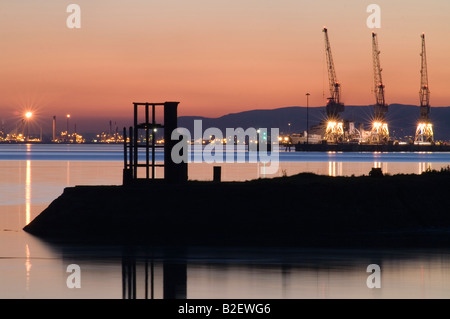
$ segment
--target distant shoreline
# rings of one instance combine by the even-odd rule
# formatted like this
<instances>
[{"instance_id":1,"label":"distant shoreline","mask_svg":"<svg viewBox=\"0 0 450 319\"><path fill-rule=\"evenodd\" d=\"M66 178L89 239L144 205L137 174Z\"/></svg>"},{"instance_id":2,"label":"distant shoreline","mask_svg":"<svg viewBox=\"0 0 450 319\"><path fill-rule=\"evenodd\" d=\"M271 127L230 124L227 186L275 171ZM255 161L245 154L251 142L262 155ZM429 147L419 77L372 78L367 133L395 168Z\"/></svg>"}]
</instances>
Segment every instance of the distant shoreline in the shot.
<instances>
[{"instance_id":1,"label":"distant shoreline","mask_svg":"<svg viewBox=\"0 0 450 319\"><path fill-rule=\"evenodd\" d=\"M292 144L290 148L280 144L280 151L283 152L286 150L298 152L387 152L385 153L393 152L408 152L412 153L417 152L450 152L450 145L445 144L425 145L405 144L387 145L353 144L349 143L337 144ZM28 145L26 144L38 145L106 145L110 146L113 145L123 146L123 143L96 143L92 142L80 143L52 143L30 142L14 142L10 143L4 142L0 142L0 145Z\"/></svg>"},{"instance_id":2,"label":"distant shoreline","mask_svg":"<svg viewBox=\"0 0 450 319\"><path fill-rule=\"evenodd\" d=\"M123 146L123 142L121 143L98 143L94 142L74 143L61 143L43 142L0 142L0 145L25 145L29 144L36 145L86 145L84 144L93 145L119 145Z\"/></svg>"},{"instance_id":3,"label":"distant shoreline","mask_svg":"<svg viewBox=\"0 0 450 319\"><path fill-rule=\"evenodd\" d=\"M296 144L294 149L299 152L303 152L307 151L314 152L450 152L450 145L445 144L425 145L408 144L386 145L381 144L377 145L365 144Z\"/></svg>"}]
</instances>

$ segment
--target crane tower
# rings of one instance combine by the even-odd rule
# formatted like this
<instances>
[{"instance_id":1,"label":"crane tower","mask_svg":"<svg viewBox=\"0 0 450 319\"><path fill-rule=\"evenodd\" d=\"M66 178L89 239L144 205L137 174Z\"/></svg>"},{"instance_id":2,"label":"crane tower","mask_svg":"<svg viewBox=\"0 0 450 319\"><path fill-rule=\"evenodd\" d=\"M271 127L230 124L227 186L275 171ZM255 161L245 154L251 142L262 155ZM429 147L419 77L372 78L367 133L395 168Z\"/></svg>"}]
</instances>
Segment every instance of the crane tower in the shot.
<instances>
[{"instance_id":1,"label":"crane tower","mask_svg":"<svg viewBox=\"0 0 450 319\"><path fill-rule=\"evenodd\" d=\"M434 138L433 130L433 126L431 122L429 117L430 111L430 92L428 84L427 58L426 56L425 33L421 35L422 42L421 61L421 83L419 95L420 97L420 118L419 122L417 126L415 137L415 144L432 143Z\"/></svg>"},{"instance_id":2,"label":"crane tower","mask_svg":"<svg viewBox=\"0 0 450 319\"><path fill-rule=\"evenodd\" d=\"M378 48L378 43L377 34L373 32L372 35L373 66L374 72L374 91L376 99L376 103L374 106L374 118L373 120L370 138L370 143L374 144L387 143L389 140L389 132L388 125L386 122L386 116L385 116L388 111L388 106L385 101L385 87L382 80L382 70L380 62L380 52Z\"/></svg>"},{"instance_id":3,"label":"crane tower","mask_svg":"<svg viewBox=\"0 0 450 319\"><path fill-rule=\"evenodd\" d=\"M344 137L344 133L343 122L339 114L344 111L344 104L340 102L341 89L341 85L337 79L332 55L331 48L328 36L328 32L326 27L324 27L323 30L325 37L325 50L326 54L329 84L330 96L327 100L326 110L327 118L327 124L325 134L325 140L334 143L342 141Z\"/></svg>"}]
</instances>

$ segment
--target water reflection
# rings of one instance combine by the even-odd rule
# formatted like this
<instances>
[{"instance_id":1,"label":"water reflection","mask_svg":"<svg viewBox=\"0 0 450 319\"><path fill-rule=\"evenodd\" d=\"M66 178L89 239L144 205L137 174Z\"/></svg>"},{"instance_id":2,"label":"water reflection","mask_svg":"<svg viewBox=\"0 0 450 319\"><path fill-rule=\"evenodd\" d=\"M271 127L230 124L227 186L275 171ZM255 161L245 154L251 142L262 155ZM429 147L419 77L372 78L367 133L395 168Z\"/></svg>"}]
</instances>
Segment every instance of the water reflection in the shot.
<instances>
[{"instance_id":1,"label":"water reflection","mask_svg":"<svg viewBox=\"0 0 450 319\"><path fill-rule=\"evenodd\" d=\"M28 224L31 222L31 189L32 185L31 172L31 161L27 159L26 164L26 169L25 190L25 213L26 211L25 219L25 223Z\"/></svg>"},{"instance_id":2,"label":"water reflection","mask_svg":"<svg viewBox=\"0 0 450 319\"><path fill-rule=\"evenodd\" d=\"M353 298L378 299L385 298L450 298L449 280L450 276L450 252L443 250L380 250L268 248L201 248L191 247L180 253L166 248L137 248L134 254L120 248L82 246L70 247L47 243L30 236L24 244L22 236L15 236L19 241L15 242L10 238L8 245L17 247L20 241L21 256L0 259L0 298L55 298L164 299L284 299ZM369 289L366 284L369 274L366 267L374 263L381 267L381 289ZM81 270L81 289L70 289L66 284L68 276L67 267L72 264L79 265Z\"/></svg>"},{"instance_id":3,"label":"water reflection","mask_svg":"<svg viewBox=\"0 0 450 319\"><path fill-rule=\"evenodd\" d=\"M388 169L388 164L387 162L383 162L382 167L382 171L385 173L390 173Z\"/></svg>"},{"instance_id":4,"label":"water reflection","mask_svg":"<svg viewBox=\"0 0 450 319\"><path fill-rule=\"evenodd\" d=\"M122 259L122 299L136 299L136 258L124 257ZM148 282L146 276L145 280L146 288ZM146 297L147 295L147 289L146 291ZM146 270L147 272L147 267Z\"/></svg>"},{"instance_id":5,"label":"water reflection","mask_svg":"<svg viewBox=\"0 0 450 319\"><path fill-rule=\"evenodd\" d=\"M25 261L26 273L26 291L30 290L29 289L30 283L30 275L32 263L31 265L31 259L30 250L28 245L27 243L25 247L26 251L26 257Z\"/></svg>"},{"instance_id":6,"label":"water reflection","mask_svg":"<svg viewBox=\"0 0 450 319\"><path fill-rule=\"evenodd\" d=\"M136 299L140 298L147 299L155 299L155 261L148 258L137 258L131 255L124 255L122 258L122 299ZM157 286L158 290L158 295L165 299L187 299L187 262L176 262L164 261L156 264L156 267L161 268L162 284Z\"/></svg>"},{"instance_id":7,"label":"water reflection","mask_svg":"<svg viewBox=\"0 0 450 319\"><path fill-rule=\"evenodd\" d=\"M70 161L67 161L66 164L66 185L68 186L72 185L70 183L70 177L71 173L70 166Z\"/></svg>"},{"instance_id":8,"label":"water reflection","mask_svg":"<svg viewBox=\"0 0 450 319\"><path fill-rule=\"evenodd\" d=\"M343 166L343 163L341 162L329 162L328 165L328 176L336 177L337 176L342 176L343 174L342 170Z\"/></svg>"},{"instance_id":9,"label":"water reflection","mask_svg":"<svg viewBox=\"0 0 450 319\"><path fill-rule=\"evenodd\" d=\"M432 163L419 163L418 162L419 166L418 174L422 174L422 173L432 169Z\"/></svg>"},{"instance_id":10,"label":"water reflection","mask_svg":"<svg viewBox=\"0 0 450 319\"><path fill-rule=\"evenodd\" d=\"M361 298L368 299L391 298L448 298L450 294L446 282L450 274L448 253L416 251L407 252L395 251L323 250L289 250L282 249L277 252L271 250L267 252L236 249L226 251L218 249L166 257L163 251L161 255L150 257L138 254L134 255L127 253L121 257L121 297L125 299L240 299L259 298L284 299ZM367 266L372 264L380 265L381 271L381 289L370 289L366 284L368 276ZM70 263L77 262L72 255ZM85 265L87 259L81 258Z\"/></svg>"},{"instance_id":11,"label":"water reflection","mask_svg":"<svg viewBox=\"0 0 450 319\"><path fill-rule=\"evenodd\" d=\"M2 200L2 209L0 231L0 279L1 283L0 298L165 298L449 298L450 260L448 252L398 251L385 253L323 251L316 254L299 251L279 253L256 253L252 250L240 252L240 248L227 255L219 253L215 250L193 255L182 255L175 258L166 258L164 254L154 256L137 254L132 257L105 258L100 262L94 258L77 255L72 251L65 251L64 255L71 258L70 263L81 264L83 286L78 290L70 290L65 285L67 277L66 268L68 264L59 251L33 237L22 237L21 228L59 196L66 186L83 185L108 185L120 184L122 179L122 162L33 161L28 159L23 161L0 161ZM422 173L428 168L439 169L448 165L446 161L430 161L427 157L419 162L391 161L387 162L380 158L352 162L340 161L337 154L331 160L302 162L280 162L279 176L285 171L288 176L303 172L335 176L366 175L375 164L386 173ZM260 164L236 163L231 164L223 163L223 180L245 180L260 177ZM365 283L367 278L366 267L372 263L379 263L382 268L382 289L367 289ZM193 164L188 168L191 179L211 180L214 164ZM101 255L102 250L92 251L91 257Z\"/></svg>"}]
</instances>

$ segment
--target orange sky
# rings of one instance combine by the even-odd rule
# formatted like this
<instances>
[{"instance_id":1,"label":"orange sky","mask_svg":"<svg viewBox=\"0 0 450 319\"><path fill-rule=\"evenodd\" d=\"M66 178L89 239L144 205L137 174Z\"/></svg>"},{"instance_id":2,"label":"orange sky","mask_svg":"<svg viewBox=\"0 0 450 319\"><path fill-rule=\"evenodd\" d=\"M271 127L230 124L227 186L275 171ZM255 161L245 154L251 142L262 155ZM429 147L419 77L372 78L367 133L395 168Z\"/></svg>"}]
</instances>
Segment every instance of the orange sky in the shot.
<instances>
[{"instance_id":1,"label":"orange sky","mask_svg":"<svg viewBox=\"0 0 450 319\"><path fill-rule=\"evenodd\" d=\"M246 110L306 105L305 92L310 91L310 106L324 106L327 93L327 79L324 56L323 25L328 28L338 78L342 84L343 102L348 105L373 105L372 78L371 30L366 25L368 4L377 3L381 8L381 30L377 28L387 103L419 104L420 33L426 32L432 106L450 106L450 41L450 2L446 0L372 1L336 0L305 1L293 0L139 0L119 1L115 0L77 1L22 0L18 1L3 1L0 5L0 38L2 42L0 53L0 118L12 118L21 109L32 108L44 116L71 114L76 117L130 117L132 101L180 101L180 115L199 115L213 117ZM81 6L81 29L68 29L66 8L71 2Z\"/></svg>"}]
</instances>

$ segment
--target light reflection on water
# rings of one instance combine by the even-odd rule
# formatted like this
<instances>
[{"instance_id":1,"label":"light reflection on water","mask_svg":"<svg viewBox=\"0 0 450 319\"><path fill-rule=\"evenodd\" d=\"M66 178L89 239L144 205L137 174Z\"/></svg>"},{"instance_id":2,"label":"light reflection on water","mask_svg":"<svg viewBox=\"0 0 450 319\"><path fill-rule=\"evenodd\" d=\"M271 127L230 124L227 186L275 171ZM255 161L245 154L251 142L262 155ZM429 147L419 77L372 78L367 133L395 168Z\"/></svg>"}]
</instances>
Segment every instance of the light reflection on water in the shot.
<instances>
[{"instance_id":1,"label":"light reflection on water","mask_svg":"<svg viewBox=\"0 0 450 319\"><path fill-rule=\"evenodd\" d=\"M26 224L30 223L31 221L31 186L32 188L31 181L31 161L27 160L26 163L26 169L25 190L25 195L26 215Z\"/></svg>"},{"instance_id":2,"label":"light reflection on water","mask_svg":"<svg viewBox=\"0 0 450 319\"><path fill-rule=\"evenodd\" d=\"M200 299L313 299L362 298L366 299L391 298L449 298L450 256L446 251L383 251L307 249L254 249L250 248L226 249L190 248L183 252L160 248L132 252L115 247L70 247L54 244L50 245L31 238L30 248L24 257L0 259L1 281L0 298L101 298L115 299L126 298L148 299L177 298ZM81 271L81 289L69 289L66 284L68 265L78 264ZM381 266L381 289L368 289L366 282L369 275L367 268L371 263ZM44 245L46 251L34 252L34 248L42 250Z\"/></svg>"},{"instance_id":3,"label":"light reflection on water","mask_svg":"<svg viewBox=\"0 0 450 319\"><path fill-rule=\"evenodd\" d=\"M122 161L118 160L97 161L92 159L89 152L99 150L82 149L86 154L81 155L75 150L77 160L67 159L65 154L59 154L56 160L15 159L7 160L5 148L0 147L0 253L0 298L118 298L129 297L128 277L124 279L124 265L136 270L136 298L152 297L163 298L174 287L181 287L187 298L443 298L450 298L450 254L446 251L385 251L266 249L189 249L181 253L162 249L145 253L138 251L134 254L113 248L71 247L46 243L23 232L22 228L40 213L49 203L60 195L65 187L79 185L118 185L122 183ZM381 167L384 173L421 173L428 169L439 169L448 165L447 155L416 154L412 157L404 154L291 154L285 154L276 176L290 175L305 172L334 176L367 175L372 167ZM222 180L247 180L262 177L259 163L213 164L193 163L188 166L190 179L212 180L213 166L222 165ZM82 289L70 289L66 287L67 266L74 263L80 265L82 273ZM380 264L382 271L382 289L369 289L366 285L368 264ZM107 147L110 155L118 151L115 147ZM41 149L47 157L54 149ZM16 150L13 156L23 156L23 150ZM172 281L163 280L168 273ZM152 284L144 279L153 278ZM148 287L154 287L151 295Z\"/></svg>"}]
</instances>

